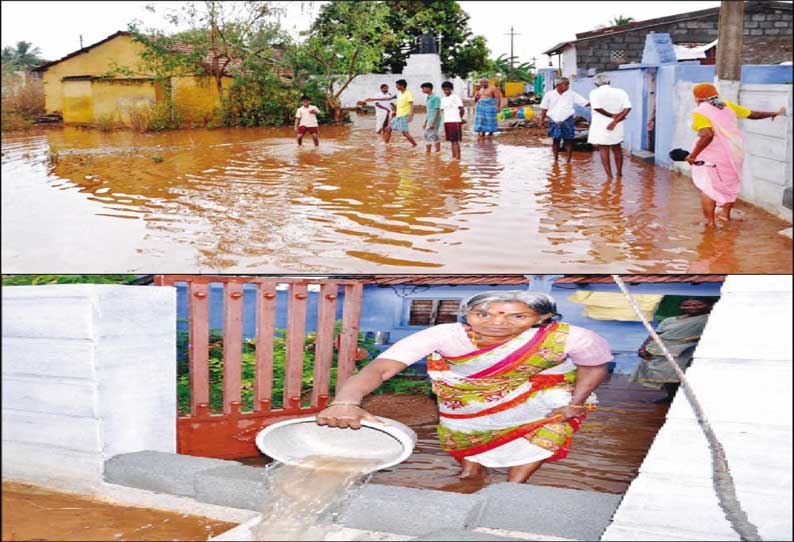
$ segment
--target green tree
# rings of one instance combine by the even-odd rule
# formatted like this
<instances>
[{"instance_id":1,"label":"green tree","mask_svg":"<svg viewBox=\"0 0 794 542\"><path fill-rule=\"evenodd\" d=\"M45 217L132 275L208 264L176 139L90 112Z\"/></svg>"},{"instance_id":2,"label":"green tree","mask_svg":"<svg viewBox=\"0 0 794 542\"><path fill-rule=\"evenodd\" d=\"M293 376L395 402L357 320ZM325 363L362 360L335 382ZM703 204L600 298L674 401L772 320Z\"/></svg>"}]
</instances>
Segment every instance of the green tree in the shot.
<instances>
[{"instance_id":1,"label":"green tree","mask_svg":"<svg viewBox=\"0 0 794 542\"><path fill-rule=\"evenodd\" d=\"M34 68L47 62L40 57L41 53L40 48L33 46L32 42L20 41L13 47L8 45L2 49L2 63L4 67L7 66L15 70L25 70Z\"/></svg>"},{"instance_id":2,"label":"green tree","mask_svg":"<svg viewBox=\"0 0 794 542\"><path fill-rule=\"evenodd\" d=\"M336 122L343 122L344 114L340 99L342 93L359 74L375 71L386 48L395 42L395 37L387 22L388 8L383 2L331 2L323 5L318 15L307 34L307 38L303 46L297 49L293 57L293 64L304 72L316 74L325 93L327 112L332 113Z\"/></svg>"},{"instance_id":3,"label":"green tree","mask_svg":"<svg viewBox=\"0 0 794 542\"><path fill-rule=\"evenodd\" d=\"M494 78L503 80L533 82L534 78L532 71L535 67L533 63L527 62L516 64L511 68L509 58L504 54L495 59L489 59L484 69L473 74L474 79L483 78L491 79Z\"/></svg>"},{"instance_id":4,"label":"green tree","mask_svg":"<svg viewBox=\"0 0 794 542\"><path fill-rule=\"evenodd\" d=\"M606 24L602 24L597 26L598 29L606 28L616 26L627 24L636 20L633 17L620 15L616 15Z\"/></svg>"},{"instance_id":5,"label":"green tree","mask_svg":"<svg viewBox=\"0 0 794 542\"><path fill-rule=\"evenodd\" d=\"M481 70L485 65L489 53L484 36L474 35L468 25L469 17L457 1L441 0L390 0L386 2L389 8L387 22L398 39L387 47L379 68L383 70L390 69L392 73L401 73L411 49L420 35L427 34L441 36L439 54L441 58L443 73L452 76L467 77L470 72Z\"/></svg>"}]
</instances>

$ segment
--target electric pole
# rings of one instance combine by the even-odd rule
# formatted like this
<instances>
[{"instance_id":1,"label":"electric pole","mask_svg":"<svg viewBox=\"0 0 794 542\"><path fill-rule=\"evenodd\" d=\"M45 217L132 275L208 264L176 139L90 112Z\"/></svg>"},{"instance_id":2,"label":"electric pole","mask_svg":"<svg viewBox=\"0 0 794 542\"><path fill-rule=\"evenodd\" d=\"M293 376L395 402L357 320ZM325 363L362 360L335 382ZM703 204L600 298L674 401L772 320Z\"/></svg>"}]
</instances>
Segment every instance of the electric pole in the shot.
<instances>
[{"instance_id":1,"label":"electric pole","mask_svg":"<svg viewBox=\"0 0 794 542\"><path fill-rule=\"evenodd\" d=\"M510 36L510 70L512 75L514 67L514 44L513 37L521 34L514 32L514 27L511 25L509 34L504 34Z\"/></svg>"},{"instance_id":2,"label":"electric pole","mask_svg":"<svg viewBox=\"0 0 794 542\"><path fill-rule=\"evenodd\" d=\"M79 35L80 49L84 48L83 47L83 38L82 34Z\"/></svg>"}]
</instances>

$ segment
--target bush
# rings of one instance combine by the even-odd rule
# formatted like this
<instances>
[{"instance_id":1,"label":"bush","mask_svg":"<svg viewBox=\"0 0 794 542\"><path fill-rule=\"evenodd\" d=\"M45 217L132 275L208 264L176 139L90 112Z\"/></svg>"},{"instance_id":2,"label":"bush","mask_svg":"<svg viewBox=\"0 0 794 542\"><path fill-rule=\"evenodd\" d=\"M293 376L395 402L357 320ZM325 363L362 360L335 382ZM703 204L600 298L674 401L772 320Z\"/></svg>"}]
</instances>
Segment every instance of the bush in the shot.
<instances>
[{"instance_id":1,"label":"bush","mask_svg":"<svg viewBox=\"0 0 794 542\"><path fill-rule=\"evenodd\" d=\"M120 127L120 123L116 121L115 115L111 114L104 114L97 117L94 124L99 130L104 132L108 132L112 131L117 128Z\"/></svg>"},{"instance_id":2,"label":"bush","mask_svg":"<svg viewBox=\"0 0 794 542\"><path fill-rule=\"evenodd\" d=\"M215 412L221 411L223 403L223 336L221 330L210 330L209 339L210 409ZM189 334L185 331L178 331L177 336L178 369L177 374L178 408L180 415L188 415L190 411L190 385L188 356ZM274 338L273 361L272 408L279 408L283 406L284 381L286 360L286 330L277 329L278 336ZM243 412L253 410L255 372L255 362L256 341L251 339L244 342L242 352L241 400ZM375 393L422 394L428 395L432 392L430 382L425 378L415 376L415 371L409 368L399 375L385 382ZM304 344L303 371L301 393L303 406L307 406L313 385L314 353L313 345L316 337L316 333L307 333ZM373 347L374 340L359 338L359 346L367 350L373 358L379 353L379 349ZM338 355L334 352L328 393L332 394L336 384L337 373L336 364ZM372 360L359 361L360 369ZM341 330L341 322L336 323L336 334Z\"/></svg>"},{"instance_id":3,"label":"bush","mask_svg":"<svg viewBox=\"0 0 794 542\"><path fill-rule=\"evenodd\" d=\"M33 125L32 120L45 112L44 88L41 79L28 75L24 79L15 73L4 71L2 75L2 130L9 130L26 129Z\"/></svg>"}]
</instances>

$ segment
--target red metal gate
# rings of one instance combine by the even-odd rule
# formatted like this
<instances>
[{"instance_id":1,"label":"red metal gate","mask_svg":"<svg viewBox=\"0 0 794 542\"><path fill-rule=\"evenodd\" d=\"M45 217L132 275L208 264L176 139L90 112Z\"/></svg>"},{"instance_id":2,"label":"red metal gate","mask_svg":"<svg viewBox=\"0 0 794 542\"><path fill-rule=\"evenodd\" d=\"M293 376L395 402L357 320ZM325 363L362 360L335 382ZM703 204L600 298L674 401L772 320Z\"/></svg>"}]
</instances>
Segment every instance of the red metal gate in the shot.
<instances>
[{"instance_id":1,"label":"red metal gate","mask_svg":"<svg viewBox=\"0 0 794 542\"><path fill-rule=\"evenodd\" d=\"M189 338L188 361L190 384L190 415L177 415L177 453L229 459L256 456L255 435L265 426L291 417L309 415L324 409L328 401L334 350L337 350L337 390L353 372L357 355L362 283L352 280L192 275L157 275L154 283L159 286L173 286L178 283L186 283L189 309ZM220 283L223 289L222 382L222 413L210 411L210 366L209 296L211 283ZM243 360L243 291L246 283L256 287L256 319L255 360L252 409L244 412L241 391ZM283 399L280 406L273 405L274 343L277 339L275 311L278 285L286 285L288 295L284 369ZM302 389L306 333L305 328L310 285L319 285L317 331L314 343L314 365L310 392ZM335 341L335 322L340 289L344 295L341 331Z\"/></svg>"}]
</instances>

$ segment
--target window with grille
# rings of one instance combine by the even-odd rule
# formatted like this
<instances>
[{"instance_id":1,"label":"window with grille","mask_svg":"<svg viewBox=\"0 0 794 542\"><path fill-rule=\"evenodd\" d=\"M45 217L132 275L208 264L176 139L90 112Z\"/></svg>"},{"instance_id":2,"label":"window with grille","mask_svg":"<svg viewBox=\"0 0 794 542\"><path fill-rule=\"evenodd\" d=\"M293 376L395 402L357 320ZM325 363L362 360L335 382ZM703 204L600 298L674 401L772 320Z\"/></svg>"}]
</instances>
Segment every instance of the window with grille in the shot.
<instances>
[{"instance_id":1,"label":"window with grille","mask_svg":"<svg viewBox=\"0 0 794 542\"><path fill-rule=\"evenodd\" d=\"M626 63L626 54L625 50L610 50L610 63Z\"/></svg>"},{"instance_id":2,"label":"window with grille","mask_svg":"<svg viewBox=\"0 0 794 542\"><path fill-rule=\"evenodd\" d=\"M456 322L458 319L458 315L461 301L458 299L415 299L410 301L408 320L408 325L415 326L426 326Z\"/></svg>"}]
</instances>

